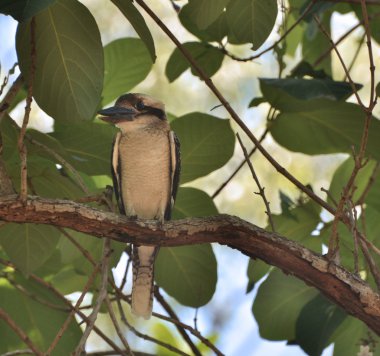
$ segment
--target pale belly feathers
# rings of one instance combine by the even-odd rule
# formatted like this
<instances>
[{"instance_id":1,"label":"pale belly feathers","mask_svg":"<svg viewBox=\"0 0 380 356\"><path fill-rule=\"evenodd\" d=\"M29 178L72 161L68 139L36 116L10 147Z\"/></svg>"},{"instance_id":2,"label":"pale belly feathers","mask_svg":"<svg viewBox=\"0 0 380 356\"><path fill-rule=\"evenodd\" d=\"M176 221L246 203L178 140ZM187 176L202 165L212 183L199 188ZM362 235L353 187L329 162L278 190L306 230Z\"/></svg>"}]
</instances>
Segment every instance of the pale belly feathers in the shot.
<instances>
[{"instance_id":1,"label":"pale belly feathers","mask_svg":"<svg viewBox=\"0 0 380 356\"><path fill-rule=\"evenodd\" d=\"M123 136L120 141L120 158L122 181L121 193L123 198L123 202L127 216L136 216L143 219L157 219L163 221L166 208L169 201L171 193L170 156L169 142L167 132L153 135L144 134Z\"/></svg>"}]
</instances>

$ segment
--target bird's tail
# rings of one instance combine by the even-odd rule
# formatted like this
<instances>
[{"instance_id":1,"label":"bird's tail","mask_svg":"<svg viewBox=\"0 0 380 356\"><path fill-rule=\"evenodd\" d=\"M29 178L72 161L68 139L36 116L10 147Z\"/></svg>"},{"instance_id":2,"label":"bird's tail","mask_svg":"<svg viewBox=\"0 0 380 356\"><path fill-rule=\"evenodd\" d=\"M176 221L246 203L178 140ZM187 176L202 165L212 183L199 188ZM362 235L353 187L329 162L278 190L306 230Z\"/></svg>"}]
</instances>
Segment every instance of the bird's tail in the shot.
<instances>
[{"instance_id":1,"label":"bird's tail","mask_svg":"<svg viewBox=\"0 0 380 356\"><path fill-rule=\"evenodd\" d=\"M132 297L131 305L133 314L144 318L145 319L149 319L152 313L153 299L153 289L154 267L154 263L155 257L158 251L158 247L146 246L133 246L133 274Z\"/></svg>"}]
</instances>

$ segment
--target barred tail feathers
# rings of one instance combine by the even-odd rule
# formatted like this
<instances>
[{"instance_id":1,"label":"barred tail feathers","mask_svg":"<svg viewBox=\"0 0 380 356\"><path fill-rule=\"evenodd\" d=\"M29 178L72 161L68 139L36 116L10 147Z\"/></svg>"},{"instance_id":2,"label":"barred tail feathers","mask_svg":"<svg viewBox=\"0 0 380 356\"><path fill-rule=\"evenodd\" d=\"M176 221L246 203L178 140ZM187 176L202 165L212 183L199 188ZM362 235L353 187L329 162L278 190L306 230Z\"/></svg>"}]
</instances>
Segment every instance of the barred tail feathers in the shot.
<instances>
[{"instance_id":1,"label":"barred tail feathers","mask_svg":"<svg viewBox=\"0 0 380 356\"><path fill-rule=\"evenodd\" d=\"M155 257L158 251L158 248L150 246L133 246L133 275L132 298L132 313L137 316L142 317L145 319L149 319L152 313L153 299L153 289L154 267L154 263Z\"/></svg>"}]
</instances>

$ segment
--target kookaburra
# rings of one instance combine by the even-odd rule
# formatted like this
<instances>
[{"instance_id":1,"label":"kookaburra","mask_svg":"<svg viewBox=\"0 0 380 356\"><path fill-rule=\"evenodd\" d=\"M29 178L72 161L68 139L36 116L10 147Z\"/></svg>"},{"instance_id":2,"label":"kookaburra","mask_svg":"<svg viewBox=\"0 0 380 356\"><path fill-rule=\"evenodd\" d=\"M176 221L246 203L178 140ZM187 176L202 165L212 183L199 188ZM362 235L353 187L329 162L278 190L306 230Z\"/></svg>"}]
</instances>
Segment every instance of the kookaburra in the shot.
<instances>
[{"instance_id":1,"label":"kookaburra","mask_svg":"<svg viewBox=\"0 0 380 356\"><path fill-rule=\"evenodd\" d=\"M171 218L171 212L179 183L180 161L179 141L171 129L166 116L164 104L148 95L133 93L129 93L118 98L114 106L99 111L102 120L112 123L121 130L116 134L113 144L112 155L112 170L114 189L120 212L129 217L135 217L143 219L155 219L162 222ZM133 274L132 299L132 312L147 319L151 316L153 300L154 259L158 251L158 247L134 245L132 250Z\"/></svg>"}]
</instances>

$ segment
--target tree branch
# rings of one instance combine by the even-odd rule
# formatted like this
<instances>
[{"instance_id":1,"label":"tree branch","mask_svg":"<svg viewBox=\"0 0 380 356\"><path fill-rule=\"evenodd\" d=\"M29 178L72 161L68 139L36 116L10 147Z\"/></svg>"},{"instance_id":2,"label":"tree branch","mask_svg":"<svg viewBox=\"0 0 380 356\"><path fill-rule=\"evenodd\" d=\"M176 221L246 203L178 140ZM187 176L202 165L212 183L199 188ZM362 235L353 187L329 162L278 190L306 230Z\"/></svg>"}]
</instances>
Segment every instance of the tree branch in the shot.
<instances>
[{"instance_id":1,"label":"tree branch","mask_svg":"<svg viewBox=\"0 0 380 356\"><path fill-rule=\"evenodd\" d=\"M117 241L136 243L147 245L176 246L216 242L238 250L252 258L258 258L293 275L318 289L335 303L339 305L352 315L363 321L375 332L380 336L380 295L373 291L364 281L340 267L329 263L326 258L303 247L277 234L268 232L239 218L227 215L220 215L212 217L185 219L167 222L161 226L155 221L147 221L129 220L125 217L102 211L70 201L48 199L30 196L25 205L17 199L17 195L4 197L0 197L0 219L11 222L26 223L40 223L69 228L98 237L108 237Z\"/></svg>"}]
</instances>

